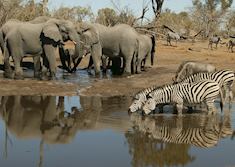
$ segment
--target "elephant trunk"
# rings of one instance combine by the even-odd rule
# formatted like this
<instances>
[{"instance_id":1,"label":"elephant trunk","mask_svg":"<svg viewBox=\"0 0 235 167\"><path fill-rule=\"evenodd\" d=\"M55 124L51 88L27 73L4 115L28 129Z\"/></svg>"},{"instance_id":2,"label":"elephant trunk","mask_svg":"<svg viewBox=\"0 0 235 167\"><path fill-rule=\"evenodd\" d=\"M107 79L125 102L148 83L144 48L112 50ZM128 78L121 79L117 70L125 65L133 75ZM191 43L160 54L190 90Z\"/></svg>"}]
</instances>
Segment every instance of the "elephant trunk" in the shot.
<instances>
[{"instance_id":1,"label":"elephant trunk","mask_svg":"<svg viewBox=\"0 0 235 167\"><path fill-rule=\"evenodd\" d=\"M66 63L68 60L66 59L68 59L65 53L64 47L61 45L59 47L59 54L62 66L62 68L66 70L67 72L71 72L71 68L70 70L69 66L66 65Z\"/></svg>"}]
</instances>

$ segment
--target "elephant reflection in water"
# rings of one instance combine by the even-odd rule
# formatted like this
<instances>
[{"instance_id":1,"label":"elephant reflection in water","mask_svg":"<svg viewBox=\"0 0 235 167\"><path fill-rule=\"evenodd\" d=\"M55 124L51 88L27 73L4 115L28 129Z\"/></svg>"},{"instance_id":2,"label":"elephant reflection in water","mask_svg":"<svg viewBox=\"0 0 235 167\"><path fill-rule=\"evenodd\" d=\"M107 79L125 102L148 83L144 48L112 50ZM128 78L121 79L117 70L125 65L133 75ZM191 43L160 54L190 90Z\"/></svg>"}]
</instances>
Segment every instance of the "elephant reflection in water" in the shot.
<instances>
[{"instance_id":1,"label":"elephant reflection in water","mask_svg":"<svg viewBox=\"0 0 235 167\"><path fill-rule=\"evenodd\" d=\"M0 110L0 117L2 117L6 124L7 129L18 138L40 138L44 140L44 142L52 144L57 143L69 143L74 137L78 129L79 130L84 130L88 129L95 128L96 123L102 109L102 101L100 97L80 97L80 102L82 107L82 111L75 106L71 107L71 111L65 111L64 97L42 96L8 96L4 97L1 97Z\"/></svg>"},{"instance_id":2,"label":"elephant reflection in water","mask_svg":"<svg viewBox=\"0 0 235 167\"><path fill-rule=\"evenodd\" d=\"M0 114L5 122L7 127L9 131L17 137L26 139L29 138L41 138L48 143L65 143L69 141L76 132L76 128L73 129L75 122L73 115L66 118L66 119L61 117L62 113L64 113L64 105L60 104L64 102L60 99L64 97L59 97L58 103L57 105L56 97L42 96L10 96L8 97L2 97L1 102Z\"/></svg>"},{"instance_id":3,"label":"elephant reflection in water","mask_svg":"<svg viewBox=\"0 0 235 167\"><path fill-rule=\"evenodd\" d=\"M127 139L129 146L131 154L133 157L133 162L134 166L177 166L179 165L184 166L188 163L192 162L196 157L191 156L189 151L191 145L204 148L212 147L216 145L221 138L228 137L232 135L233 131L231 124L231 115L227 114L222 117L217 115L213 117L201 116L202 115L196 116L179 117L175 116L169 117L164 116L150 117L143 117L137 114L131 114L131 120L133 124L133 131L128 131L125 135Z\"/></svg>"}]
</instances>

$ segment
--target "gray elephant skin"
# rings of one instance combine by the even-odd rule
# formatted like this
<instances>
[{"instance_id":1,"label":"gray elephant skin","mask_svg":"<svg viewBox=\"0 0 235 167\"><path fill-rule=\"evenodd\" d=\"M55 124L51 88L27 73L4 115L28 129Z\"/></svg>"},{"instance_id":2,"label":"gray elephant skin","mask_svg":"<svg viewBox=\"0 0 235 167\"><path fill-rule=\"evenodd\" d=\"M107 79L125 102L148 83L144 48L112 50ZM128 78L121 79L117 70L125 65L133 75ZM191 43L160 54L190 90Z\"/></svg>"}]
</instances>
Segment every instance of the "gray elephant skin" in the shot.
<instances>
[{"instance_id":1,"label":"gray elephant skin","mask_svg":"<svg viewBox=\"0 0 235 167\"><path fill-rule=\"evenodd\" d=\"M131 74L131 69L133 58L134 57L136 57L138 50L138 34L133 28L128 25L124 24L119 24L113 27L108 27L98 24L81 23L77 25L77 32L82 36L80 37L85 39L85 43L90 45L91 47L91 55L94 63L95 73L98 74L100 73L101 57L103 55L105 55L111 58L114 57L123 57L124 61L124 73L129 74Z\"/></svg>"},{"instance_id":2,"label":"gray elephant skin","mask_svg":"<svg viewBox=\"0 0 235 167\"><path fill-rule=\"evenodd\" d=\"M155 45L156 41L155 40L155 36L153 35L148 35L140 34L139 37L139 47L137 59L136 64L136 73L140 73L142 67L144 71L145 64L147 59L150 58L151 58L151 65L153 65L154 61L155 49Z\"/></svg>"},{"instance_id":3,"label":"gray elephant skin","mask_svg":"<svg viewBox=\"0 0 235 167\"><path fill-rule=\"evenodd\" d=\"M9 58L11 55L14 61L15 69L15 78L22 78L22 74L23 72L20 66L20 62L24 56L30 55L38 57L41 55L45 55L44 60L47 60L48 65L52 79L55 78L56 70L56 57L55 52L57 47L63 43L69 40L73 41L76 45L75 49L79 51L78 45L77 45L79 41L79 37L72 22L63 20L51 19L46 22L35 24L28 22L19 22L15 28L11 28L11 31L7 33L4 39L5 43L4 44L4 55L5 73L7 72L11 73L11 70L9 62ZM38 64L36 69L40 68L40 64ZM13 25L9 25L10 28Z\"/></svg>"},{"instance_id":4,"label":"gray elephant skin","mask_svg":"<svg viewBox=\"0 0 235 167\"><path fill-rule=\"evenodd\" d=\"M5 42L4 40L7 34L17 27L19 25L22 23L20 20L14 19L12 19L8 21L0 28L0 46L3 56L4 54L4 48ZM51 17L44 16L40 16L28 22L34 24L35 24L47 22L47 21L52 18ZM34 74L35 76L39 75L40 71L37 71L35 70L39 70L37 66L39 66L40 57L35 56L33 57L34 61L34 70L35 68ZM6 72L10 75L11 72ZM9 69L8 67L7 69Z\"/></svg>"}]
</instances>

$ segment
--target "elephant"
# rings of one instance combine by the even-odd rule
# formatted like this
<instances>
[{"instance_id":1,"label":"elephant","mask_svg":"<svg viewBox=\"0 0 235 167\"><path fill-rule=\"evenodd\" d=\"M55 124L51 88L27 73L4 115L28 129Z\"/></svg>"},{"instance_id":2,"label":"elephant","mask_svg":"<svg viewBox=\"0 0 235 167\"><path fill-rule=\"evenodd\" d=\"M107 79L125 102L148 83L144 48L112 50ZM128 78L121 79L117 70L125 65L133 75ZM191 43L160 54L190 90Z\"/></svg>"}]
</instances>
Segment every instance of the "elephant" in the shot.
<instances>
[{"instance_id":1,"label":"elephant","mask_svg":"<svg viewBox=\"0 0 235 167\"><path fill-rule=\"evenodd\" d=\"M155 49L155 45L156 41L155 40L155 36L151 35L152 36L141 34L139 36L139 47L138 54L136 62L136 73L140 73L141 71L142 66L144 70L145 63L147 58L151 58L151 64L152 66L154 62Z\"/></svg>"},{"instance_id":2,"label":"elephant","mask_svg":"<svg viewBox=\"0 0 235 167\"><path fill-rule=\"evenodd\" d=\"M59 53L61 61L63 67L61 67L71 73L75 72L77 67L81 61L84 56L85 58L86 54L85 52L84 54L82 53L76 54L76 50L71 48L67 49L63 49L65 48L61 45L59 47ZM81 54L83 54L82 58L77 56ZM73 67L72 68L71 63L73 63Z\"/></svg>"},{"instance_id":3,"label":"elephant","mask_svg":"<svg viewBox=\"0 0 235 167\"><path fill-rule=\"evenodd\" d=\"M130 73L131 75L131 66L133 59L133 57L136 57L138 50L138 33L133 28L128 25L124 24L120 24L116 25L113 27L107 27L103 25L99 24L92 24L86 23L82 22L84 23L79 23L76 28L78 33L81 37L85 39L85 43L91 46L91 55L94 63L95 73L98 74L100 73L101 57L103 55L105 55L111 58L114 57L123 57L124 61L124 73L129 75Z\"/></svg>"},{"instance_id":4,"label":"elephant","mask_svg":"<svg viewBox=\"0 0 235 167\"><path fill-rule=\"evenodd\" d=\"M50 71L50 75L51 79L55 79L56 75L56 57L55 53L57 46L63 45L63 42L70 40L74 42L75 46L76 54L78 54L79 48L78 44L79 44L80 39L76 31L74 24L70 21L54 19L51 19L46 22L42 23L34 24L27 22L23 22L19 24L8 33L5 38L4 53L4 62L7 73L11 70L9 65L9 56L13 57L15 68L15 79L22 78L22 74L23 72L21 66L20 68L20 63L23 57L27 55L31 55L34 57L36 56L40 58L40 54L44 56L44 61L48 66ZM40 69L40 64L37 62L36 69Z\"/></svg>"},{"instance_id":5,"label":"elephant","mask_svg":"<svg viewBox=\"0 0 235 167\"><path fill-rule=\"evenodd\" d=\"M1 27L0 32L0 46L3 56L4 54L4 47L5 41L4 43L5 36L12 30L14 29L19 25L23 23L19 20L15 19L12 19L8 21ZM34 24L35 24L47 22L47 21L52 18L51 17L44 16L40 16L28 22ZM35 64L34 68L36 69L34 75L37 76L39 72L40 71L36 71L37 66L36 66L39 62L40 61L40 57L36 57L35 55L34 60L34 66ZM7 72L8 74L12 72ZM8 69L10 68L5 68Z\"/></svg>"}]
</instances>

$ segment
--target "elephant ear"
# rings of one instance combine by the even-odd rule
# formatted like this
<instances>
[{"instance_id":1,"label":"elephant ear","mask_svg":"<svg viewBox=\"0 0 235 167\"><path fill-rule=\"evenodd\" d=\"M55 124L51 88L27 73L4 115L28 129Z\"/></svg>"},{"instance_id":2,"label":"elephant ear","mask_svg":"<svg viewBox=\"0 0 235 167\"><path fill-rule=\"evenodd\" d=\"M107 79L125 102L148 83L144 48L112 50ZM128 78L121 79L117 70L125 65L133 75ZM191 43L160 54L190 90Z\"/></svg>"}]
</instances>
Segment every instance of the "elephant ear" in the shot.
<instances>
[{"instance_id":1,"label":"elephant ear","mask_svg":"<svg viewBox=\"0 0 235 167\"><path fill-rule=\"evenodd\" d=\"M91 45L93 45L99 42L99 36L97 30L92 25L88 24L82 24L80 28L81 28L81 32L82 38L86 39L85 40L85 43Z\"/></svg>"},{"instance_id":2,"label":"elephant ear","mask_svg":"<svg viewBox=\"0 0 235 167\"><path fill-rule=\"evenodd\" d=\"M87 44L93 45L98 43L99 41L99 37L97 32L91 29L89 29L83 33L84 36Z\"/></svg>"},{"instance_id":3,"label":"elephant ear","mask_svg":"<svg viewBox=\"0 0 235 167\"><path fill-rule=\"evenodd\" d=\"M51 24L46 24L43 28L42 33L43 31L44 36L53 40L56 42L62 41L62 37L58 28L56 24L50 23Z\"/></svg>"}]
</instances>

